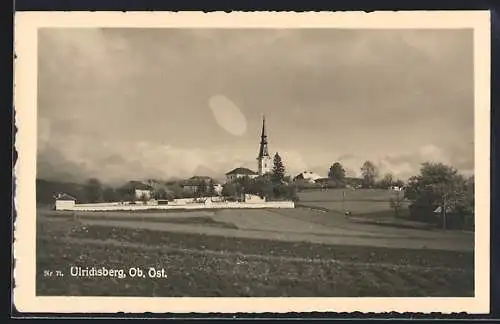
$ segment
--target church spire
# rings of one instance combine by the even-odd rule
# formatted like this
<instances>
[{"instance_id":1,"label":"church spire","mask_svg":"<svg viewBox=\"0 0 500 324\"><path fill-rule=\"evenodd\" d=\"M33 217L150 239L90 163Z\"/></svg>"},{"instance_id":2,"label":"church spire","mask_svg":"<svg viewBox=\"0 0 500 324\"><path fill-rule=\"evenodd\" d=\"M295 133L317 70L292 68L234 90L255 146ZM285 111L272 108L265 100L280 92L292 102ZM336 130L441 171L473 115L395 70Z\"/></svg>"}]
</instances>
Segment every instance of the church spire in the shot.
<instances>
[{"instance_id":1,"label":"church spire","mask_svg":"<svg viewBox=\"0 0 500 324\"><path fill-rule=\"evenodd\" d=\"M267 138L265 121L265 117L263 114L262 119L262 128L260 145L259 154L257 158L258 164L258 174L261 176L268 173L272 171L272 159L269 154L268 149L268 142Z\"/></svg>"},{"instance_id":2,"label":"church spire","mask_svg":"<svg viewBox=\"0 0 500 324\"><path fill-rule=\"evenodd\" d=\"M265 115L262 115L262 130L261 139L267 139L266 131L265 126Z\"/></svg>"},{"instance_id":3,"label":"church spire","mask_svg":"<svg viewBox=\"0 0 500 324\"><path fill-rule=\"evenodd\" d=\"M260 144L260 148L258 157L259 159L266 156L269 156L268 150L268 146L266 130L265 125L265 116L263 115L261 138Z\"/></svg>"}]
</instances>

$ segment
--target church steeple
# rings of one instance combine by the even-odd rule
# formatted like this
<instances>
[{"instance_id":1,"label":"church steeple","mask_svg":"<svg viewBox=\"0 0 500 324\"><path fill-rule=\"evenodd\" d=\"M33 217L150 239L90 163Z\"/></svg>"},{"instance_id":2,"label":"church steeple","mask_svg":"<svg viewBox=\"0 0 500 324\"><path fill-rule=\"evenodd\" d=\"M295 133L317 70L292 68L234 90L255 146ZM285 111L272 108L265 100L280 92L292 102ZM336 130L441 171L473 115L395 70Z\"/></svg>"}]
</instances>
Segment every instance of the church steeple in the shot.
<instances>
[{"instance_id":1,"label":"church steeple","mask_svg":"<svg viewBox=\"0 0 500 324\"><path fill-rule=\"evenodd\" d=\"M268 149L268 144L266 131L265 124L265 116L263 116L262 127L261 135L260 148L258 158L261 158L265 156L269 156Z\"/></svg>"},{"instance_id":2,"label":"church steeple","mask_svg":"<svg viewBox=\"0 0 500 324\"><path fill-rule=\"evenodd\" d=\"M258 164L258 171L259 175L262 175L271 171L271 158L268 151L268 142L266 130L265 120L265 116L263 116L262 125L260 145L259 153L257 158Z\"/></svg>"}]
</instances>

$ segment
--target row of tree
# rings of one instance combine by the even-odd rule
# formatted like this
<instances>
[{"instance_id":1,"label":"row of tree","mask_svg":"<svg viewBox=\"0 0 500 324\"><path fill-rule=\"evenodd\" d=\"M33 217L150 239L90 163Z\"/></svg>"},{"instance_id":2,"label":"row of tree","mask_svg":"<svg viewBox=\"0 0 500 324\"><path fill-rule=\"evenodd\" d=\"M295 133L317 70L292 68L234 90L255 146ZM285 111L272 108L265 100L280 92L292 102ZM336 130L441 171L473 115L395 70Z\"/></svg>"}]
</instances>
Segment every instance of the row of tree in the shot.
<instances>
[{"instance_id":1,"label":"row of tree","mask_svg":"<svg viewBox=\"0 0 500 324\"><path fill-rule=\"evenodd\" d=\"M388 188L394 186L403 187L405 182L400 179L395 179L391 173L387 173L380 179L378 179L379 174L379 170L373 162L369 161L365 161L362 166L360 170L362 175L362 188ZM328 178L333 180L342 186L346 184L346 172L344 168L340 162L334 162L328 171Z\"/></svg>"},{"instance_id":2,"label":"row of tree","mask_svg":"<svg viewBox=\"0 0 500 324\"><path fill-rule=\"evenodd\" d=\"M474 177L466 177L459 173L457 169L444 164L427 162L422 164L419 174L409 178L406 184L398 179L394 180L391 174L386 174L382 179L378 179L378 170L372 162L366 161L361 167L363 187L370 188L378 187L385 188L392 186L404 186L404 191L389 201L397 216L403 207L403 201L408 201L410 205L410 218L417 220L437 224L445 228L470 228L474 226ZM253 179L245 177L223 186L222 196L238 199L243 197L245 193L258 195L269 200L290 199L297 200L296 186L291 184L281 157L277 152L273 160L273 169L269 174ZM128 185L116 188L104 185L97 179L90 179L86 184L75 189L75 195L79 195L78 200L84 202L115 201L133 201L137 199L132 186ZM188 197L194 194L185 192L179 184L172 184L166 189L161 187L154 191L154 198L161 199L168 199ZM329 169L328 178L341 183L346 183L346 172L342 165L336 161ZM194 197L199 196L213 195L215 190L213 181L206 184L201 183ZM39 185L48 186L46 182Z\"/></svg>"},{"instance_id":3,"label":"row of tree","mask_svg":"<svg viewBox=\"0 0 500 324\"><path fill-rule=\"evenodd\" d=\"M379 179L379 170L372 161L365 161L361 167L362 181L362 188L388 188L394 186L404 188L404 192L390 199L390 204L398 217L406 199L410 204L410 217L415 220L436 224L444 228L464 228L471 229L474 225L474 176L466 177L453 167L442 163L427 162L422 164L418 174L409 178L406 184L400 179L395 179L389 172ZM329 169L328 178L342 184L345 183L346 175L345 169L339 162L335 162Z\"/></svg>"},{"instance_id":4,"label":"row of tree","mask_svg":"<svg viewBox=\"0 0 500 324\"><path fill-rule=\"evenodd\" d=\"M232 184L228 184L223 187L222 195L234 197L240 195L244 192L268 197L269 199L286 197L291 196L288 187L289 178L286 174L285 166L280 155L276 153L273 160L273 168L271 172L258 180L253 181L244 178ZM149 199L148 195L144 195L140 197L136 197L134 182L130 182L120 187L114 187L105 185L95 178L91 178L82 186L80 190L75 194L80 202L101 202L147 200ZM179 183L173 183L167 186L161 186L152 190L152 198L169 200L177 198L192 198L217 195L213 179L206 182L202 181L196 182L196 190L188 191L184 190Z\"/></svg>"}]
</instances>

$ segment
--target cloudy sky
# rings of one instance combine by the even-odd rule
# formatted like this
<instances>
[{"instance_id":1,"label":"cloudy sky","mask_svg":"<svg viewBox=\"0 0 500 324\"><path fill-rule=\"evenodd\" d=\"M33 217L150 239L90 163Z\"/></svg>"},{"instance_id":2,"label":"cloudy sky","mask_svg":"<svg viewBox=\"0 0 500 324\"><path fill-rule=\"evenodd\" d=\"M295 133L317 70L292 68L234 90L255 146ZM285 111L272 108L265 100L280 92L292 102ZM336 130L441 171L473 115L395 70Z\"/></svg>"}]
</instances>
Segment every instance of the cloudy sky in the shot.
<instances>
[{"instance_id":1,"label":"cloudy sky","mask_svg":"<svg viewBox=\"0 0 500 324\"><path fill-rule=\"evenodd\" d=\"M418 172L419 164L424 161L446 162L466 173L473 172L473 39L471 30L371 30L311 29L305 30L239 29L40 29L38 48L38 176L42 178L76 180L96 177L108 182L125 181L130 179L184 177L195 175L221 175L239 165L255 169L262 115L266 116L271 152L280 152L291 175L308 169L325 176L330 164L340 161L352 176L358 174L363 161L370 160L380 167L380 173L390 172L404 179Z\"/></svg>"}]
</instances>

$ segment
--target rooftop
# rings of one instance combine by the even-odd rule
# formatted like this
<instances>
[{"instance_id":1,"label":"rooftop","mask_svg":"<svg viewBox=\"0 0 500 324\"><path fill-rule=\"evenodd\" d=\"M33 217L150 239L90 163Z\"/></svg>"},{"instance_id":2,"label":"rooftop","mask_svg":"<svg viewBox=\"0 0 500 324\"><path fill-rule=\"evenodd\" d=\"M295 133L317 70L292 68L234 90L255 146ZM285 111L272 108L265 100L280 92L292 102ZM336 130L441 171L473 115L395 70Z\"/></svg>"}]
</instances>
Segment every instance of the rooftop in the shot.
<instances>
[{"instance_id":1,"label":"rooftop","mask_svg":"<svg viewBox=\"0 0 500 324\"><path fill-rule=\"evenodd\" d=\"M257 175L258 173L247 168L239 167L232 170L225 174L228 175L237 175L235 174L242 175Z\"/></svg>"},{"instance_id":2,"label":"rooftop","mask_svg":"<svg viewBox=\"0 0 500 324\"><path fill-rule=\"evenodd\" d=\"M207 185L208 185L211 180L214 185L216 185L220 183L218 181L211 178L212 177L204 176L195 176L188 179L182 181L181 180L179 184L182 186L198 186L202 184L203 183Z\"/></svg>"},{"instance_id":3,"label":"rooftop","mask_svg":"<svg viewBox=\"0 0 500 324\"><path fill-rule=\"evenodd\" d=\"M149 185L139 181L129 181L128 183L123 186L126 188L130 188L136 190L152 190L153 188L153 187Z\"/></svg>"},{"instance_id":4,"label":"rooftop","mask_svg":"<svg viewBox=\"0 0 500 324\"><path fill-rule=\"evenodd\" d=\"M76 201L76 198L73 197L65 193L59 193L61 194L57 194L55 197L56 200L75 201Z\"/></svg>"}]
</instances>

